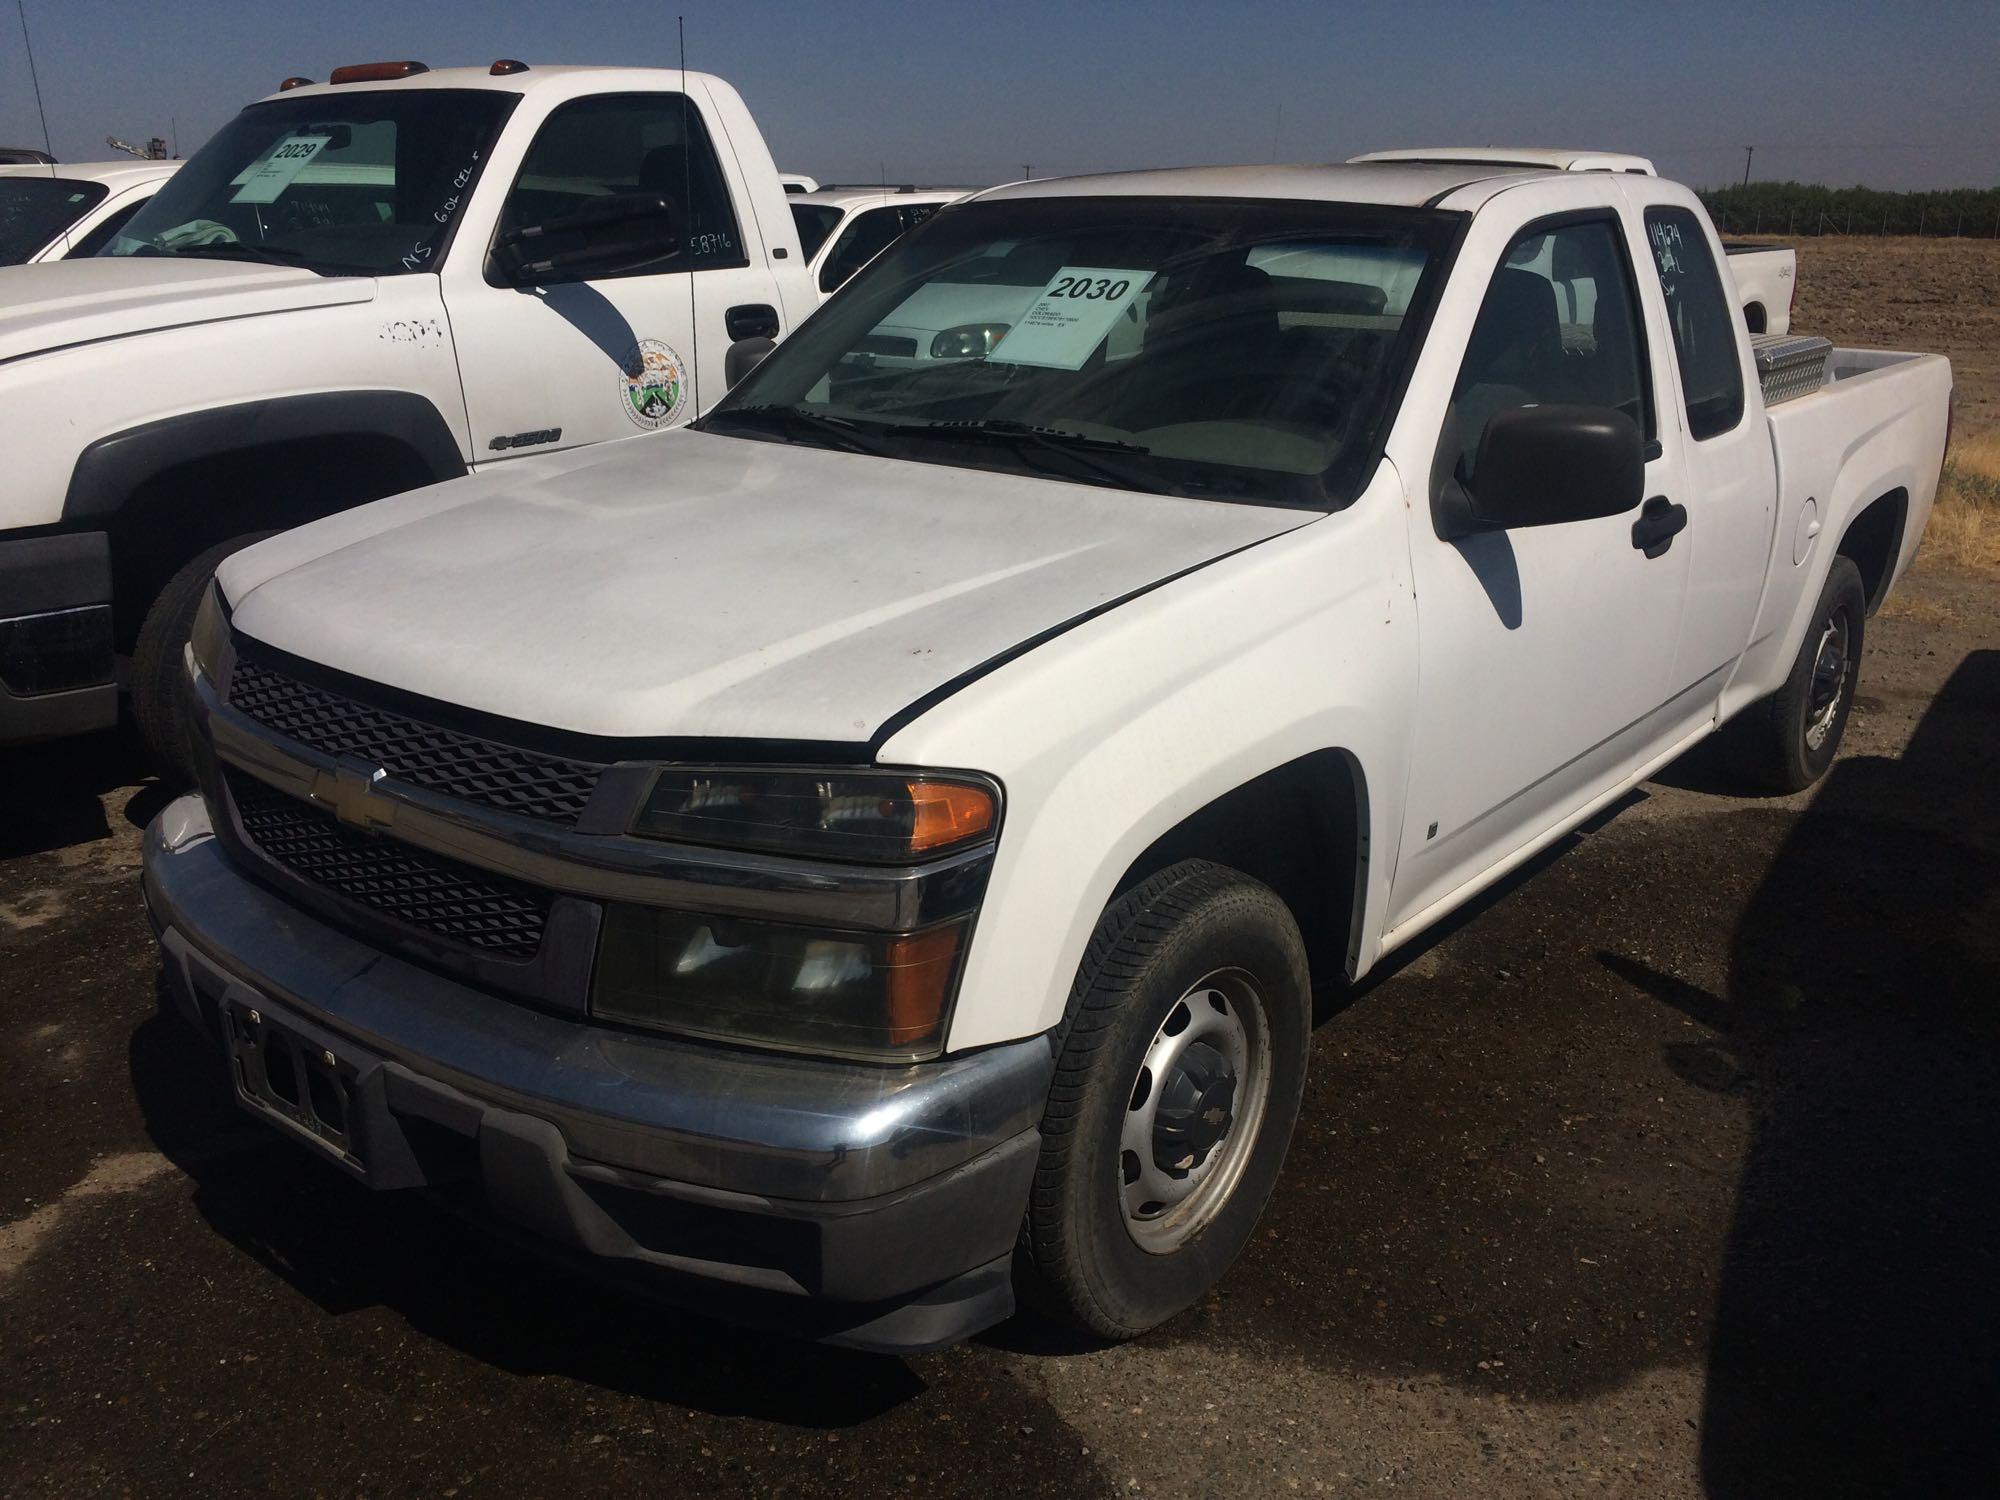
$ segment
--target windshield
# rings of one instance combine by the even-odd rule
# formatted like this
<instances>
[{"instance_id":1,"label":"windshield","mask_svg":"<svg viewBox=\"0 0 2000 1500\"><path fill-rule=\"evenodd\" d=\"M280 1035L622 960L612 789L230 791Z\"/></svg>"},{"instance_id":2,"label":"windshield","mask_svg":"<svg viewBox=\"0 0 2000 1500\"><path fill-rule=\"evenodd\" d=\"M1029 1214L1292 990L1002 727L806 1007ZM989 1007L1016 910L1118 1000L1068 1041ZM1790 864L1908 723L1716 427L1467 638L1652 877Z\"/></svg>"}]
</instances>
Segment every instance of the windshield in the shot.
<instances>
[{"instance_id":1,"label":"windshield","mask_svg":"<svg viewBox=\"0 0 2000 1500\"><path fill-rule=\"evenodd\" d=\"M101 253L108 255L170 255L263 261L333 274L387 275L435 269L497 132L518 96L495 91L433 90L371 91L270 101L249 106L204 145Z\"/></svg>"},{"instance_id":2,"label":"windshield","mask_svg":"<svg viewBox=\"0 0 2000 1500\"><path fill-rule=\"evenodd\" d=\"M1338 507L1365 481L1434 299L1457 216L1329 203L1052 197L975 203L947 209L891 246L723 401L701 425L708 431L845 448L918 461L1003 469L1161 493Z\"/></svg>"},{"instance_id":3,"label":"windshield","mask_svg":"<svg viewBox=\"0 0 2000 1500\"><path fill-rule=\"evenodd\" d=\"M106 197L106 187L98 183L41 176L0 176L0 266L24 263Z\"/></svg>"},{"instance_id":4,"label":"windshield","mask_svg":"<svg viewBox=\"0 0 2000 1500\"><path fill-rule=\"evenodd\" d=\"M844 215L844 210L838 207L822 204L795 203L789 205L800 237L803 260L810 263Z\"/></svg>"}]
</instances>

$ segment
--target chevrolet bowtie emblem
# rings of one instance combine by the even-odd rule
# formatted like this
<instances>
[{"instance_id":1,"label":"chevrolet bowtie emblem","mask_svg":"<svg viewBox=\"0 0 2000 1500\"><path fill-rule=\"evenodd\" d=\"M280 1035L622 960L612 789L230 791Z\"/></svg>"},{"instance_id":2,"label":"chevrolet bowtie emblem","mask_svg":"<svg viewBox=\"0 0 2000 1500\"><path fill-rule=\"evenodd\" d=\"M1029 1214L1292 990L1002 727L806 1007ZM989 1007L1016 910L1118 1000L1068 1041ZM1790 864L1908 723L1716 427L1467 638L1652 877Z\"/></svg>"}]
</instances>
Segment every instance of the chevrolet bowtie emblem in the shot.
<instances>
[{"instance_id":1,"label":"chevrolet bowtie emblem","mask_svg":"<svg viewBox=\"0 0 2000 1500\"><path fill-rule=\"evenodd\" d=\"M309 794L313 801L333 812L341 823L366 831L385 829L393 825L396 807L392 800L380 794L376 787L388 774L383 768L354 760L345 760L332 769L325 769L314 772Z\"/></svg>"}]
</instances>

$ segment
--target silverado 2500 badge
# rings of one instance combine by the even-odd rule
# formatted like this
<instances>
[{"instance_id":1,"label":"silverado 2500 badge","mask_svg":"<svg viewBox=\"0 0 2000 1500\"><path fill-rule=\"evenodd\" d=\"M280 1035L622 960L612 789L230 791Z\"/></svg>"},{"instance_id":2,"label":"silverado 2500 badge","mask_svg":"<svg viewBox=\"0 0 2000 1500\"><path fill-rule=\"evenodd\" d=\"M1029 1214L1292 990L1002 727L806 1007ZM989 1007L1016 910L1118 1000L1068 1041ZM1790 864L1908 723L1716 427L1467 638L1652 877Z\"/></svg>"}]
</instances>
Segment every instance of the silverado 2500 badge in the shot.
<instances>
[{"instance_id":1,"label":"silverado 2500 badge","mask_svg":"<svg viewBox=\"0 0 2000 1500\"><path fill-rule=\"evenodd\" d=\"M681 412L688 391L688 372L680 356L663 342L647 339L633 346L622 363L621 392L628 414L638 426L650 430L669 425Z\"/></svg>"}]
</instances>

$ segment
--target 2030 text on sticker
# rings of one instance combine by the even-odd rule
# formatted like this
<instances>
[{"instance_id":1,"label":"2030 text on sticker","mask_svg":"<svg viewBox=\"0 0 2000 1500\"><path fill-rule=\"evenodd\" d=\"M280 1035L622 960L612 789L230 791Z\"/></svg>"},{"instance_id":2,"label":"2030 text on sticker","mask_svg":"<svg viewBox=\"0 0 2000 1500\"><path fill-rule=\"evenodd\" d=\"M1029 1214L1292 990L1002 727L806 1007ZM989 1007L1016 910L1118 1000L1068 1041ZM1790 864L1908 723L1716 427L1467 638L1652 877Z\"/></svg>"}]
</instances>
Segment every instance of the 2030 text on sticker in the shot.
<instances>
[{"instance_id":1,"label":"2030 text on sticker","mask_svg":"<svg viewBox=\"0 0 2000 1500\"><path fill-rule=\"evenodd\" d=\"M1079 370L1152 279L1153 272L1145 269L1063 266L989 354L988 361L1069 370Z\"/></svg>"}]
</instances>

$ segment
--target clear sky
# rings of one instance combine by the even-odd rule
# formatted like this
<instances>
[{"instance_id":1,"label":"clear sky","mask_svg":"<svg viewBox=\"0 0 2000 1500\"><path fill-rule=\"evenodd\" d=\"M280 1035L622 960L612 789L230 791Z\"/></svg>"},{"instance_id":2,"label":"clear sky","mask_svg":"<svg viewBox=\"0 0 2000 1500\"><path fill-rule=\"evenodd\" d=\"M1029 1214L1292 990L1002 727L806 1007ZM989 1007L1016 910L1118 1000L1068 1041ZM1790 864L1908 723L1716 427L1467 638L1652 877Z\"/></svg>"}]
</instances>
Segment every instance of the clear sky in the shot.
<instances>
[{"instance_id":1,"label":"clear sky","mask_svg":"<svg viewBox=\"0 0 2000 1500\"><path fill-rule=\"evenodd\" d=\"M1897 187L2000 185L2000 0L1677 0L1671 3L1432 0L1239 3L894 4L881 0L718 4L705 0L333 0L25 0L56 155L73 160L104 158L107 133L136 141L177 128L187 154L237 108L295 72L322 79L340 63L413 56L437 66L493 60L674 65L676 14L687 16L689 64L734 81L760 120L782 167L830 179L982 184L1021 176L1186 163L1333 160L1367 149L1404 145L1531 144L1619 149L1652 156L1665 173L1702 186L1740 178L1745 144L1757 145L1754 176ZM0 144L41 142L13 0L0 0Z\"/></svg>"}]
</instances>

